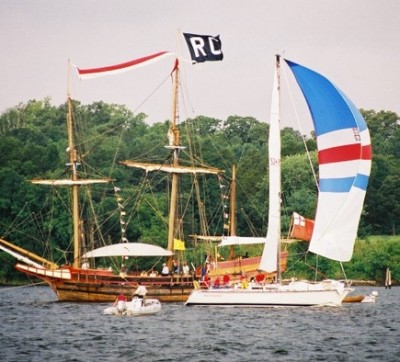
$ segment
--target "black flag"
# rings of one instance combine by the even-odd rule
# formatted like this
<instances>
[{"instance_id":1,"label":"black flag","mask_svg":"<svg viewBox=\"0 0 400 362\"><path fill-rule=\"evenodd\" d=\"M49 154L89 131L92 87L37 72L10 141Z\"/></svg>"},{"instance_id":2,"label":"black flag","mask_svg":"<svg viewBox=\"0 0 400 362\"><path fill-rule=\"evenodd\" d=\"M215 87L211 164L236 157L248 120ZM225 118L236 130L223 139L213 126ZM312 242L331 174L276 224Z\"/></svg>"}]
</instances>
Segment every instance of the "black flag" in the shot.
<instances>
[{"instance_id":1,"label":"black flag","mask_svg":"<svg viewBox=\"0 0 400 362\"><path fill-rule=\"evenodd\" d=\"M218 34L218 36L200 35L185 33L183 34L188 45L192 60L196 62L214 61L218 61L223 60L222 44Z\"/></svg>"}]
</instances>

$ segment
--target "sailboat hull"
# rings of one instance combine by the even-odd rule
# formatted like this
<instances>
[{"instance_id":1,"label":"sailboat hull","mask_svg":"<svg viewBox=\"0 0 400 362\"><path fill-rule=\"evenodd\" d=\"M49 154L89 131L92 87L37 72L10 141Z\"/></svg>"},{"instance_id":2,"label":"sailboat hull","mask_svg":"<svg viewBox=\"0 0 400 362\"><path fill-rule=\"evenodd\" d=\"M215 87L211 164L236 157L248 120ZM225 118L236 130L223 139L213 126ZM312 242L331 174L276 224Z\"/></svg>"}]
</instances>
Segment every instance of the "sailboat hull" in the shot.
<instances>
[{"instance_id":1,"label":"sailboat hull","mask_svg":"<svg viewBox=\"0 0 400 362\"><path fill-rule=\"evenodd\" d=\"M219 306L242 307L287 307L326 306L340 306L350 289L344 287L344 284L336 281L329 281L316 284L305 282L294 282L287 285L274 284L261 286L251 286L245 289L235 288L220 289L194 290L189 297L186 303L187 306Z\"/></svg>"}]
</instances>

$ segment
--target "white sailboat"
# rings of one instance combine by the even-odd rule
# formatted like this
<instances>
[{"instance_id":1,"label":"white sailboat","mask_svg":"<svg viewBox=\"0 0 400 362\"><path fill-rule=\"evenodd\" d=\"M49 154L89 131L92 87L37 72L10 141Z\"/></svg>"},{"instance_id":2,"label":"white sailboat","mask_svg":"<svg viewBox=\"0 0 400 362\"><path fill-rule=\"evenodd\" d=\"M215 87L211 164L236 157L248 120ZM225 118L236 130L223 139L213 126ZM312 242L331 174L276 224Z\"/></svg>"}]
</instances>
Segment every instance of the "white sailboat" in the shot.
<instances>
[{"instance_id":1,"label":"white sailboat","mask_svg":"<svg viewBox=\"0 0 400 362\"><path fill-rule=\"evenodd\" d=\"M295 77L306 100L313 120L318 147L319 171L319 190L318 203L313 232L309 247L309 251L337 261L343 262L351 259L371 167L371 149L369 132L365 121L353 103L335 86L323 76L301 65L285 60ZM269 139L269 177L270 183L268 232L259 269L268 272L276 271L278 276L277 283L267 285L251 283L231 288L215 289L195 289L187 300L186 305L251 306L255 307L278 306L339 306L350 290L343 281L327 280L317 283L305 281L294 281L285 285L280 282L280 265L279 261L281 233L281 155L280 132L280 56L277 54L274 78Z\"/></svg>"}]
</instances>

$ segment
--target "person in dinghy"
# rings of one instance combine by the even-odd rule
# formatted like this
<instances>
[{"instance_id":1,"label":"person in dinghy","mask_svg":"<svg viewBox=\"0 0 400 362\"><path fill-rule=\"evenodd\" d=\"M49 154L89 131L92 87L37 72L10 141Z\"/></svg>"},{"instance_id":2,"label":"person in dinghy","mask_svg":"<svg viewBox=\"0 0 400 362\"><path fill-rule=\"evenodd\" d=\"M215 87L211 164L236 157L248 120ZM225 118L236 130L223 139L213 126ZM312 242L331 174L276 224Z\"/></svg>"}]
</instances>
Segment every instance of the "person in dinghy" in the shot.
<instances>
[{"instance_id":1,"label":"person in dinghy","mask_svg":"<svg viewBox=\"0 0 400 362\"><path fill-rule=\"evenodd\" d=\"M147 293L147 288L139 281L137 282L138 286L133 295L132 300L133 301L138 300L138 304L141 306L145 305L144 304L144 299Z\"/></svg>"},{"instance_id":2,"label":"person in dinghy","mask_svg":"<svg viewBox=\"0 0 400 362\"><path fill-rule=\"evenodd\" d=\"M126 313L127 306L126 305L127 299L125 295L121 293L120 293L114 303L113 307L116 307L118 312L121 314L123 314L125 311Z\"/></svg>"}]
</instances>

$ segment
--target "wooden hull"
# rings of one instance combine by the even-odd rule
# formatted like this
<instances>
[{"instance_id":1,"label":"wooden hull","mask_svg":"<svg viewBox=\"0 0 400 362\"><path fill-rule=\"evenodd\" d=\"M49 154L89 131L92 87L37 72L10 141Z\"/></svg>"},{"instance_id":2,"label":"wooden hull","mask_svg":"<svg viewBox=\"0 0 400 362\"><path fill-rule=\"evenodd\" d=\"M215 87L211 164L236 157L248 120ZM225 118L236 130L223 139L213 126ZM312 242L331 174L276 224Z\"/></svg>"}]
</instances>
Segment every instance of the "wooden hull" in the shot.
<instances>
[{"instance_id":1,"label":"wooden hull","mask_svg":"<svg viewBox=\"0 0 400 362\"><path fill-rule=\"evenodd\" d=\"M177 275L165 277L145 277L134 275L116 275L109 271L93 269L76 269L71 267L67 267L54 270L43 269L27 266L23 264L17 264L16 269L24 273L41 279L48 283L55 293L60 301L65 302L114 302L120 293L125 294L129 300L137 288L139 280L148 290L147 297L157 299L161 302L185 302L187 298L193 289L193 277Z\"/></svg>"}]
</instances>

